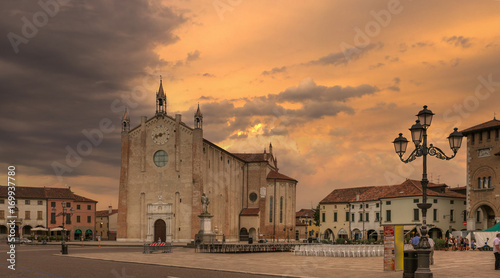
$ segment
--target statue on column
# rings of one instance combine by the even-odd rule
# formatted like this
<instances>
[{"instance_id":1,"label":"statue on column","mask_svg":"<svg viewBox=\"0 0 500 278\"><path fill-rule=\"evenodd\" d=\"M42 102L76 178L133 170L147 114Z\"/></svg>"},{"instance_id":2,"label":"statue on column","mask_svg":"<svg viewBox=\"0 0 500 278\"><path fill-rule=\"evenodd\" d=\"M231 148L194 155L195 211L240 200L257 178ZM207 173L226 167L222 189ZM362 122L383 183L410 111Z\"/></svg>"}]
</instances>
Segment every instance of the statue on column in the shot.
<instances>
[{"instance_id":1,"label":"statue on column","mask_svg":"<svg viewBox=\"0 0 500 278\"><path fill-rule=\"evenodd\" d=\"M201 197L202 209L202 214L208 214L208 212L207 208L210 202L208 197L207 197L205 193L203 193Z\"/></svg>"}]
</instances>

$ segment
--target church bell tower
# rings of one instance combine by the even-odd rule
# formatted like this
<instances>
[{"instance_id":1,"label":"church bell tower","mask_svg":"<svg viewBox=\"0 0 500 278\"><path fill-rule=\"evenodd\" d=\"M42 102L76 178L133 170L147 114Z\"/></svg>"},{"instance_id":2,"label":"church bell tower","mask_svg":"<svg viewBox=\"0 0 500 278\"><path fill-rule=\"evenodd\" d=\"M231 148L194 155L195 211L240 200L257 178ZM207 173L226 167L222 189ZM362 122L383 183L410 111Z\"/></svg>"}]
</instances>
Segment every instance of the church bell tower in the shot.
<instances>
[{"instance_id":1,"label":"church bell tower","mask_svg":"<svg viewBox=\"0 0 500 278\"><path fill-rule=\"evenodd\" d=\"M166 107L167 103L166 96L163 89L161 75L160 77L160 84L158 92L156 94L156 116L162 115L166 115Z\"/></svg>"}]
</instances>

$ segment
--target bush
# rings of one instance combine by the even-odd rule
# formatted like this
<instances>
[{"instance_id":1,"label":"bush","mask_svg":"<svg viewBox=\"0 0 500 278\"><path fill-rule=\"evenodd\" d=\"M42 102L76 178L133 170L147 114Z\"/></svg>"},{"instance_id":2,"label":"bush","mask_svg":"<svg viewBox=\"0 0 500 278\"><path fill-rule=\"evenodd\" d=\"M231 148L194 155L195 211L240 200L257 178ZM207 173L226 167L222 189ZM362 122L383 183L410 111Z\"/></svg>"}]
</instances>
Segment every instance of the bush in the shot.
<instances>
[{"instance_id":1,"label":"bush","mask_svg":"<svg viewBox=\"0 0 500 278\"><path fill-rule=\"evenodd\" d=\"M436 239L434 240L435 244L434 248L437 249L441 249L445 248L445 240L443 239Z\"/></svg>"}]
</instances>

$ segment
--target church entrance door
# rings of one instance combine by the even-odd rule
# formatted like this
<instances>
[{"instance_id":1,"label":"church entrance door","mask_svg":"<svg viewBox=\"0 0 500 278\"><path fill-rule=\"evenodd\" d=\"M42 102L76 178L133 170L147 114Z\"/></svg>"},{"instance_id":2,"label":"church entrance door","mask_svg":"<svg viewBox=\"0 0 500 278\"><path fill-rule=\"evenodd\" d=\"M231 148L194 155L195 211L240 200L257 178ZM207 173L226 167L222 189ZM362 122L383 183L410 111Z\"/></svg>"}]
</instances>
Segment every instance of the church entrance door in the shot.
<instances>
[{"instance_id":1,"label":"church entrance door","mask_svg":"<svg viewBox=\"0 0 500 278\"><path fill-rule=\"evenodd\" d=\"M162 242L166 242L166 224L164 220L160 219L159 219L155 221L154 226L154 239L155 243L159 238L161 241Z\"/></svg>"}]
</instances>

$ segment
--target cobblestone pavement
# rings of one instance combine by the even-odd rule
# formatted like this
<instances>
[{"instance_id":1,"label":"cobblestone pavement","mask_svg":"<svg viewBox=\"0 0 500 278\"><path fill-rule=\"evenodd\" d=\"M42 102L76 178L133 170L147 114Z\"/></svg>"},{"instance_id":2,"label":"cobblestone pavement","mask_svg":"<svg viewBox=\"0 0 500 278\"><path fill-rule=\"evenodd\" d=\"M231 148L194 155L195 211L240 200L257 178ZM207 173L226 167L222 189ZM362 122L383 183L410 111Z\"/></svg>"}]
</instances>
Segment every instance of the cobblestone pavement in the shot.
<instances>
[{"instance_id":1,"label":"cobblestone pavement","mask_svg":"<svg viewBox=\"0 0 500 278\"><path fill-rule=\"evenodd\" d=\"M183 248L174 248L173 253L165 254L160 253L146 254L139 252L125 252L91 253L68 255L83 258L158 265L217 270L259 274L298 277L402 277L402 272L384 272L382 257L341 258L333 257L318 257L296 256L292 253L263 253L223 254L195 253L193 249ZM494 255L490 252L469 251L469 252L436 251L434 256L435 264L430 268L435 277L500 277L500 271L494 271Z\"/></svg>"}]
</instances>

